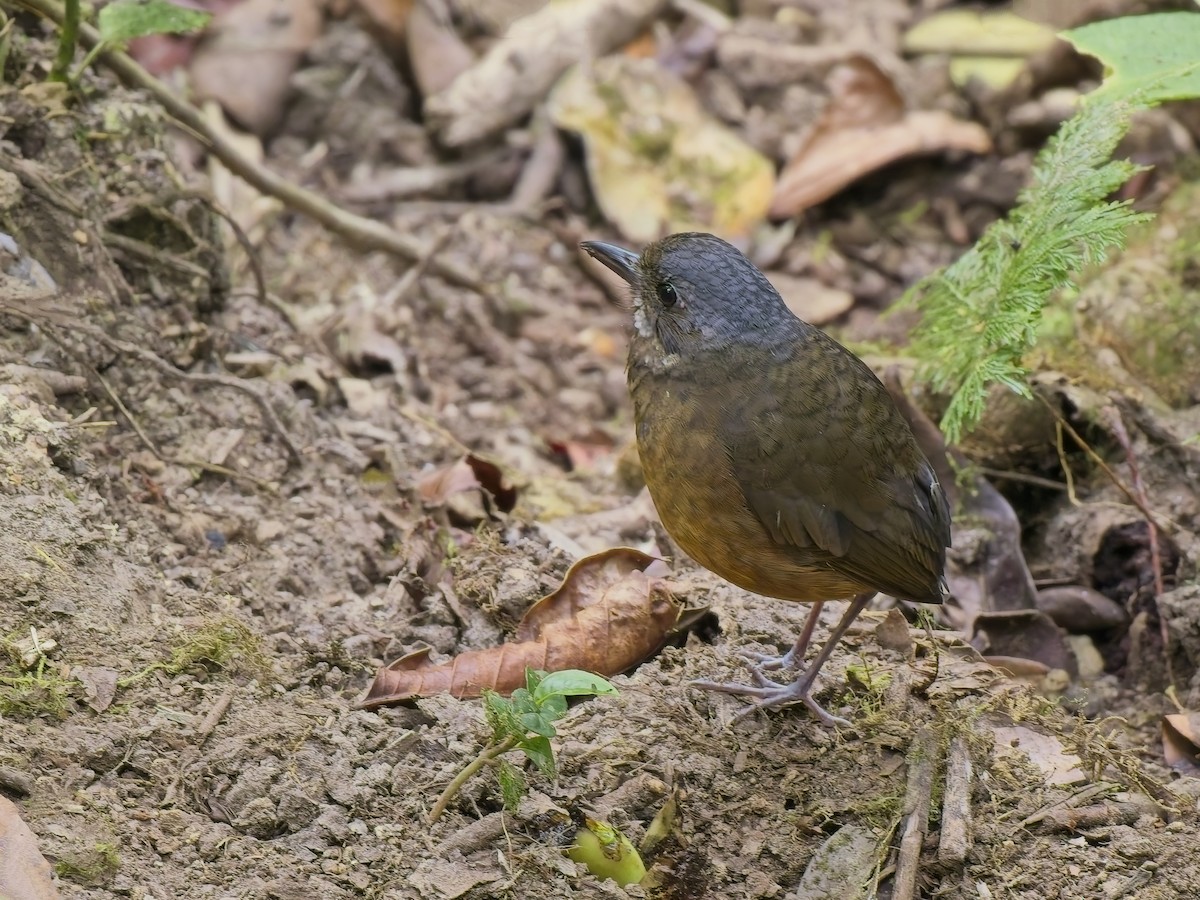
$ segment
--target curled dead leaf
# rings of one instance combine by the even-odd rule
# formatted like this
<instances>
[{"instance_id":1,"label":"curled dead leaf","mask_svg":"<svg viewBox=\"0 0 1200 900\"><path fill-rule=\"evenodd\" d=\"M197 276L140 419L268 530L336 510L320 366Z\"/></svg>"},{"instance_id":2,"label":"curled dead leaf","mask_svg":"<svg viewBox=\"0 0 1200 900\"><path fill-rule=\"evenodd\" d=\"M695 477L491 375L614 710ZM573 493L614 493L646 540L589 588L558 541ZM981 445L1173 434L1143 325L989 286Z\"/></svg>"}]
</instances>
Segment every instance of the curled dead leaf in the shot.
<instances>
[{"instance_id":1,"label":"curled dead leaf","mask_svg":"<svg viewBox=\"0 0 1200 900\"><path fill-rule=\"evenodd\" d=\"M1162 734L1164 758L1167 764L1173 769L1184 774L1193 775L1200 774L1200 714L1192 713L1165 714L1162 723Z\"/></svg>"},{"instance_id":2,"label":"curled dead leaf","mask_svg":"<svg viewBox=\"0 0 1200 900\"><path fill-rule=\"evenodd\" d=\"M559 588L533 605L520 622L513 641L489 649L464 651L445 664L431 663L428 649L418 650L379 669L367 694L355 704L357 708L373 708L446 691L459 699L479 697L485 688L506 695L525 684L526 667L551 672L578 668L606 676L621 673L643 661L663 645L679 619L680 609L665 581L645 573L658 560L631 548L615 548L585 558L572 565Z\"/></svg>"},{"instance_id":3,"label":"curled dead leaf","mask_svg":"<svg viewBox=\"0 0 1200 900\"><path fill-rule=\"evenodd\" d=\"M437 506L445 504L447 500L456 494L474 490L482 490L493 500L498 511L508 513L515 507L518 494L517 489L510 484L501 469L495 464L470 453L453 463L429 473L418 480L416 490L422 502L428 506Z\"/></svg>"},{"instance_id":4,"label":"curled dead leaf","mask_svg":"<svg viewBox=\"0 0 1200 900\"><path fill-rule=\"evenodd\" d=\"M1036 610L1001 610L981 613L975 618L970 643L986 657L993 658L1002 657L1035 661L1044 665L1048 670L1059 669L1066 671L1072 679L1078 675L1078 666L1066 642L1064 632L1043 612Z\"/></svg>"},{"instance_id":5,"label":"curled dead leaf","mask_svg":"<svg viewBox=\"0 0 1200 900\"><path fill-rule=\"evenodd\" d=\"M614 452L614 443L611 437L600 430L596 430L583 439L547 440L547 444L552 453L561 460L567 471L585 470L591 469Z\"/></svg>"},{"instance_id":6,"label":"curled dead leaf","mask_svg":"<svg viewBox=\"0 0 1200 900\"><path fill-rule=\"evenodd\" d=\"M855 57L831 71L829 82L831 100L807 139L784 167L775 189L770 211L771 218L788 218L831 197L861 177L906 156L956 150L987 154L993 146L986 130L976 123L959 120L942 111L921 111L905 113L903 101L890 78L873 62L865 57Z\"/></svg>"}]
</instances>

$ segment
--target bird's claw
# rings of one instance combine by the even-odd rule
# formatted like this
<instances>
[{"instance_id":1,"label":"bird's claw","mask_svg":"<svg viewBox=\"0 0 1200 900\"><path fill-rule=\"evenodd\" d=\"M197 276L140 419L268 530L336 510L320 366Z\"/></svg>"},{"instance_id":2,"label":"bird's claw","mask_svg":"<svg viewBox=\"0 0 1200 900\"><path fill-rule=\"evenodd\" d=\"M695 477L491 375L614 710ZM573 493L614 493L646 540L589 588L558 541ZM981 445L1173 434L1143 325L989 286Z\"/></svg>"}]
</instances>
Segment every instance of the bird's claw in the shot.
<instances>
[{"instance_id":1,"label":"bird's claw","mask_svg":"<svg viewBox=\"0 0 1200 900\"><path fill-rule=\"evenodd\" d=\"M782 655L775 655L746 650L739 650L738 654L750 663L752 670L756 670L760 675L762 671L772 671L792 669L796 667L794 649Z\"/></svg>"},{"instance_id":2,"label":"bird's claw","mask_svg":"<svg viewBox=\"0 0 1200 900\"><path fill-rule=\"evenodd\" d=\"M756 712L800 702L804 704L820 722L831 727L849 727L852 723L825 710L812 696L815 686L815 678L804 672L797 679L788 684L780 684L767 678L758 666L750 666L750 672L756 684L745 684L733 682L720 682L703 680L690 682L695 689L739 695L753 700L734 717L733 722L739 722Z\"/></svg>"}]
</instances>

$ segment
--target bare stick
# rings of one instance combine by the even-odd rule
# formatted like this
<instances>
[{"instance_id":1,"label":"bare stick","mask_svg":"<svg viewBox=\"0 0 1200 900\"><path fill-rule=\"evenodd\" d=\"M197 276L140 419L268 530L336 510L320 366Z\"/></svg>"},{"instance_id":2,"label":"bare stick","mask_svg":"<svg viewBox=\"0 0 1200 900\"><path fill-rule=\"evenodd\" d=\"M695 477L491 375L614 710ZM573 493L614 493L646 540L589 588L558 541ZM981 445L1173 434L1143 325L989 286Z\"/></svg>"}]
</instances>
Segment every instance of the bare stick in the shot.
<instances>
[{"instance_id":1,"label":"bare stick","mask_svg":"<svg viewBox=\"0 0 1200 900\"><path fill-rule=\"evenodd\" d=\"M181 762L176 774L163 799L163 806L174 803L177 790L186 770L196 758L199 751L225 715L233 699L235 687L231 684L217 701L201 723L193 742L187 749L185 757Z\"/></svg>"},{"instance_id":2,"label":"bare stick","mask_svg":"<svg viewBox=\"0 0 1200 900\"><path fill-rule=\"evenodd\" d=\"M970 799L972 779L972 764L969 747L965 738L959 734L951 740L947 759L938 860L948 867L957 868L963 864L972 842L971 827L972 820Z\"/></svg>"},{"instance_id":3,"label":"bare stick","mask_svg":"<svg viewBox=\"0 0 1200 900\"><path fill-rule=\"evenodd\" d=\"M923 842L928 829L928 821L937 751L937 737L933 729L927 725L919 729L914 746L909 756L910 768L904 804L905 816L902 827L902 834L894 880L893 900L914 900L916 893L916 881L920 866L920 855Z\"/></svg>"},{"instance_id":4,"label":"bare stick","mask_svg":"<svg viewBox=\"0 0 1200 900\"><path fill-rule=\"evenodd\" d=\"M290 182L264 166L246 157L232 142L212 128L198 109L173 93L125 53L110 48L101 52L98 58L128 86L146 91L182 126L191 133L228 168L258 190L278 198L292 209L309 216L356 247L366 250L383 250L414 263L427 255L428 247L379 222L349 213L322 197ZM478 292L484 289L475 276L442 260L434 260L429 267L432 272L452 284ZM66 20L63 5L55 0L14 0L17 4L48 18L61 28ZM97 30L82 22L79 28L81 43L90 49L102 44Z\"/></svg>"}]
</instances>

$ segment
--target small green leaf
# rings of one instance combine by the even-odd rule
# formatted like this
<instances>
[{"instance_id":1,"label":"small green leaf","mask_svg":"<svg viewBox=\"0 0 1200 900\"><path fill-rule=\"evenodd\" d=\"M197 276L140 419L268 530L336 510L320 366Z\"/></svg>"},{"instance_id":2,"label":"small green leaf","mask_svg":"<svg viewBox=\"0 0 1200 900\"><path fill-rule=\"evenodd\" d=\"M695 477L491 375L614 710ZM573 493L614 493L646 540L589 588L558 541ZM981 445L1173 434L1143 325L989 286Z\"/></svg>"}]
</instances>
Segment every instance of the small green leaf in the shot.
<instances>
[{"instance_id":1,"label":"small green leaf","mask_svg":"<svg viewBox=\"0 0 1200 900\"><path fill-rule=\"evenodd\" d=\"M547 673L542 670L537 670L527 667L525 671L526 681L526 688L530 693L535 695L539 684L546 677Z\"/></svg>"},{"instance_id":2,"label":"small green leaf","mask_svg":"<svg viewBox=\"0 0 1200 900\"><path fill-rule=\"evenodd\" d=\"M538 705L535 703L533 695L526 688L517 688L512 693L510 697L510 701L514 709L518 714L533 713L538 711Z\"/></svg>"},{"instance_id":3,"label":"small green leaf","mask_svg":"<svg viewBox=\"0 0 1200 900\"><path fill-rule=\"evenodd\" d=\"M518 746L542 773L546 777L551 779L555 777L556 770L552 747L547 738L539 736L522 741Z\"/></svg>"},{"instance_id":4,"label":"small green leaf","mask_svg":"<svg viewBox=\"0 0 1200 900\"><path fill-rule=\"evenodd\" d=\"M567 702L565 697L560 694L551 694L541 699L541 713L550 721L554 721L562 717L567 712Z\"/></svg>"},{"instance_id":5,"label":"small green leaf","mask_svg":"<svg viewBox=\"0 0 1200 900\"><path fill-rule=\"evenodd\" d=\"M553 719L548 717L541 712L523 714L520 721L525 733L531 732L550 739L556 735L556 729L552 723Z\"/></svg>"},{"instance_id":6,"label":"small green leaf","mask_svg":"<svg viewBox=\"0 0 1200 900\"><path fill-rule=\"evenodd\" d=\"M617 695L617 691L607 680L595 674L575 669L550 673L536 686L535 697L541 699L555 694L564 696Z\"/></svg>"},{"instance_id":7,"label":"small green leaf","mask_svg":"<svg viewBox=\"0 0 1200 900\"><path fill-rule=\"evenodd\" d=\"M1103 84L1090 96L1111 99L1132 99L1149 104L1200 97L1200 13L1180 11L1125 17L1096 22L1063 32L1061 36L1081 52L1098 58L1104 63L1106 70Z\"/></svg>"},{"instance_id":8,"label":"small green leaf","mask_svg":"<svg viewBox=\"0 0 1200 900\"><path fill-rule=\"evenodd\" d=\"M499 759L497 771L497 780L500 788L503 805L510 812L515 813L526 791L526 781L522 772L505 759Z\"/></svg>"},{"instance_id":9,"label":"small green leaf","mask_svg":"<svg viewBox=\"0 0 1200 900\"><path fill-rule=\"evenodd\" d=\"M518 738L523 737L525 733L521 728L512 704L496 692L485 689L482 694L484 702L485 715L487 722L493 733L494 741L499 742L510 736Z\"/></svg>"},{"instance_id":10,"label":"small green leaf","mask_svg":"<svg viewBox=\"0 0 1200 900\"><path fill-rule=\"evenodd\" d=\"M122 44L134 38L157 34L180 34L194 31L204 28L212 18L210 14L177 6L164 0L116 0L100 9L98 16L98 24L102 40L107 44Z\"/></svg>"}]
</instances>

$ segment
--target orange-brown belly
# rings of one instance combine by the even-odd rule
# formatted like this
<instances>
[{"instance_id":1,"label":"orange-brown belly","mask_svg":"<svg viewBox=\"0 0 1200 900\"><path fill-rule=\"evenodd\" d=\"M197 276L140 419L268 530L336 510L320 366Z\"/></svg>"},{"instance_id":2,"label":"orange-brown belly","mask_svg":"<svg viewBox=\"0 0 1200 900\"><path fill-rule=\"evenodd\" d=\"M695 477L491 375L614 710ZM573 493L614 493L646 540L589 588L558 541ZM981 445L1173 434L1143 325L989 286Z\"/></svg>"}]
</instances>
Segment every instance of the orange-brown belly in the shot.
<instances>
[{"instance_id":1,"label":"orange-brown belly","mask_svg":"<svg viewBox=\"0 0 1200 900\"><path fill-rule=\"evenodd\" d=\"M656 415L638 405L638 446L646 482L664 527L681 548L699 564L737 586L760 594L786 600L810 602L847 598L869 588L850 580L803 550L776 542L747 505L738 482L731 473L726 452L711 428L698 421L703 414L678 405L666 415Z\"/></svg>"}]
</instances>

